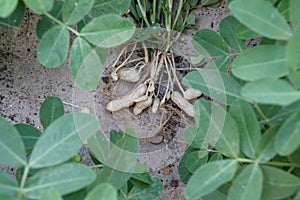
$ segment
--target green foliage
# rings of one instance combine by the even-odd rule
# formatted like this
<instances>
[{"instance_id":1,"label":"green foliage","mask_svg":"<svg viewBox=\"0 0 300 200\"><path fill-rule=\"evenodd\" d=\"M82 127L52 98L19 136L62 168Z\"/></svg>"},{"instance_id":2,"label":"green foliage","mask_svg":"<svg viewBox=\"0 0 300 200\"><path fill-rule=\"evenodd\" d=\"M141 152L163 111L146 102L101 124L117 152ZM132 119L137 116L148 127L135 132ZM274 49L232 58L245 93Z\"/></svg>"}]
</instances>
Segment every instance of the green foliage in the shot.
<instances>
[{"instance_id":1,"label":"green foliage","mask_svg":"<svg viewBox=\"0 0 300 200\"><path fill-rule=\"evenodd\" d=\"M233 15L222 20L219 27L219 34L209 30L200 30L193 36L193 44L198 53L214 60L198 71L190 72L183 80L183 84L201 91L213 100L198 100L195 105L195 118L196 124L187 128L185 132L185 138L189 145L179 165L179 173L182 180L187 183L185 194L186 199L195 199L200 197L205 200L216 199L224 200L247 199L298 199L300 185L299 162L300 156L299 104L300 100L299 83L299 13L296 8L299 1L287 1L233 0L227 1ZM263 36L262 41L253 47L245 50L246 40L255 38ZM203 156L210 158L203 163ZM287 25L291 18L291 26ZM198 165L198 169L193 168Z\"/></svg>"},{"instance_id":2,"label":"green foliage","mask_svg":"<svg viewBox=\"0 0 300 200\"><path fill-rule=\"evenodd\" d=\"M48 123L42 135L38 130L30 125L22 124L12 125L4 119L0 118L1 128L0 137L0 163L5 165L19 167L17 180L1 170L0 173L0 198L9 200L34 199L40 199L45 200L52 199L57 200L66 199L79 200L118 199L128 199L135 200L144 199L149 200L154 199L159 196L162 191L163 187L160 179L152 177L144 166L137 162L138 142L133 131L128 129L126 133L122 133L112 130L111 135L113 143L106 139L105 135L97 130L100 129L98 121L94 115L83 113L72 113L64 115L63 111L64 109L60 99L56 97L49 97L43 102L40 113L49 113L48 119L46 115L40 117ZM89 167L81 164L79 160L72 159L79 149L87 140L91 145L90 151L100 158L97 162L102 164ZM94 141L96 145L102 141L101 149L96 148L91 141ZM100 171L96 174L91 168L96 168ZM25 152L25 147L29 155L26 159ZM122 171L118 170L118 166L123 166ZM95 137L102 139L95 142ZM97 155L104 153L103 158ZM132 163L128 162L129 159Z\"/></svg>"}]
</instances>

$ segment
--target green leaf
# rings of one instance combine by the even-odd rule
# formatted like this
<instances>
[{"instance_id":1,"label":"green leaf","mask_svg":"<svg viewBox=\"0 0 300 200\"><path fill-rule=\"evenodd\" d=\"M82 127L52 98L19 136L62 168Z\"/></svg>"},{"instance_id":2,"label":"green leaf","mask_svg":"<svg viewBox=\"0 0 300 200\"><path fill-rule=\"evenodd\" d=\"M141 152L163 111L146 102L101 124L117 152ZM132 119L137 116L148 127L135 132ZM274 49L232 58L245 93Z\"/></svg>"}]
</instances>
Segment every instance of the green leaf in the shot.
<instances>
[{"instance_id":1,"label":"green leaf","mask_svg":"<svg viewBox=\"0 0 300 200\"><path fill-rule=\"evenodd\" d=\"M289 156L289 160L293 163L294 163L300 166L300 147Z\"/></svg>"},{"instance_id":2,"label":"green leaf","mask_svg":"<svg viewBox=\"0 0 300 200\"><path fill-rule=\"evenodd\" d=\"M190 154L189 155L187 158L185 162L185 164L188 170L192 173L193 173L201 166L207 163L208 159L208 155L207 154L203 156L203 153L198 151L195 151Z\"/></svg>"},{"instance_id":3,"label":"green leaf","mask_svg":"<svg viewBox=\"0 0 300 200\"><path fill-rule=\"evenodd\" d=\"M131 173L133 172L138 173L142 173L146 172L143 166L139 169L140 166L137 161L138 145L138 141L133 131L128 129L124 135L123 133L123 138L119 140L116 144L110 143L103 133L98 132L91 137L88 141L88 145L90 150L95 158L102 163L106 165L106 167L111 168L115 170ZM110 178L109 173L104 175ZM132 162L128 162L129 159Z\"/></svg>"},{"instance_id":4,"label":"green leaf","mask_svg":"<svg viewBox=\"0 0 300 200\"><path fill-rule=\"evenodd\" d=\"M263 175L264 177L263 186L263 190L262 199L283 199L295 193L300 186L300 179L297 177L280 169L279 169L272 167L266 166L262 166Z\"/></svg>"},{"instance_id":5,"label":"green leaf","mask_svg":"<svg viewBox=\"0 0 300 200\"><path fill-rule=\"evenodd\" d=\"M116 15L109 14L107 15L103 15L94 19L84 27L81 31L81 35L90 42L97 46L108 48L112 47L117 46L129 40L133 34L135 30L135 24L132 22Z\"/></svg>"},{"instance_id":6,"label":"green leaf","mask_svg":"<svg viewBox=\"0 0 300 200\"><path fill-rule=\"evenodd\" d=\"M49 126L47 128L44 133L37 142L32 152L30 159L30 166L33 168L37 168L55 165L63 162L67 160L72 156L77 153L81 146L82 146L82 142L86 140L98 130L99 130L99 124L97 118L93 115L82 113L71 113L63 116L58 119Z\"/></svg>"},{"instance_id":7,"label":"green leaf","mask_svg":"<svg viewBox=\"0 0 300 200\"><path fill-rule=\"evenodd\" d=\"M230 108L229 112L233 118L236 122L241 140L241 149L245 155L251 158L255 158L255 147L261 135L259 126L255 113L252 108L249 104L243 101L236 101L238 102L232 104Z\"/></svg>"},{"instance_id":8,"label":"green leaf","mask_svg":"<svg viewBox=\"0 0 300 200\"><path fill-rule=\"evenodd\" d=\"M205 196L200 199L204 200L227 200L227 198L225 194L217 190L215 191L214 191Z\"/></svg>"},{"instance_id":9,"label":"green leaf","mask_svg":"<svg viewBox=\"0 0 300 200\"><path fill-rule=\"evenodd\" d=\"M229 105L233 102L238 98L240 98L240 92L241 86L233 78L226 74L218 71L215 66L213 67L214 64L210 63L204 69L196 71L191 72L184 77L182 82L185 85L201 91L205 94L209 96L213 99L225 104Z\"/></svg>"},{"instance_id":10,"label":"green leaf","mask_svg":"<svg viewBox=\"0 0 300 200\"><path fill-rule=\"evenodd\" d=\"M205 136L199 149L206 149L208 145L215 147L219 151L230 156L235 157L239 154L239 134L235 122L227 112L224 108L216 104L202 100L198 100L195 105L195 114L196 112L195 121L199 128L199 129Z\"/></svg>"},{"instance_id":11,"label":"green leaf","mask_svg":"<svg viewBox=\"0 0 300 200\"><path fill-rule=\"evenodd\" d=\"M19 188L18 183L13 177L4 172L5 171L0 170L0 195L3 194L9 195L13 195L17 192Z\"/></svg>"},{"instance_id":12,"label":"green leaf","mask_svg":"<svg viewBox=\"0 0 300 200\"><path fill-rule=\"evenodd\" d=\"M205 195L215 190L220 186L233 178L238 166L238 163L234 160L223 160L221 161L217 161L209 163L200 167L190 179L186 187L185 192L185 197L188 199L194 199Z\"/></svg>"},{"instance_id":13,"label":"green leaf","mask_svg":"<svg viewBox=\"0 0 300 200\"><path fill-rule=\"evenodd\" d=\"M239 142L240 142L238 129L236 123L233 118L228 114L230 113L226 113L225 120L223 126L221 130L221 133L217 142L214 147L220 152L226 155L233 157L238 157L239 153ZM225 109L224 112L226 112Z\"/></svg>"},{"instance_id":14,"label":"green leaf","mask_svg":"<svg viewBox=\"0 0 300 200\"><path fill-rule=\"evenodd\" d=\"M147 184L151 184L151 176L149 172L145 172L147 173L134 173L131 175L131 179L132 178L136 180L140 181Z\"/></svg>"},{"instance_id":15,"label":"green leaf","mask_svg":"<svg viewBox=\"0 0 300 200\"><path fill-rule=\"evenodd\" d=\"M181 158L178 168L178 173L182 182L186 183L192 175L187 168L186 164L185 163L188 157L193 150L189 147L186 151L182 158Z\"/></svg>"},{"instance_id":16,"label":"green leaf","mask_svg":"<svg viewBox=\"0 0 300 200\"><path fill-rule=\"evenodd\" d=\"M16 197L3 194L0 194L0 199L11 200L18 200L18 198L16 198Z\"/></svg>"},{"instance_id":17,"label":"green leaf","mask_svg":"<svg viewBox=\"0 0 300 200\"><path fill-rule=\"evenodd\" d=\"M276 136L275 141L275 149L278 154L282 156L286 156L291 154L292 153L299 147L300 143L300 111L298 111L293 114L287 119L286 120L280 128Z\"/></svg>"},{"instance_id":18,"label":"green leaf","mask_svg":"<svg viewBox=\"0 0 300 200\"><path fill-rule=\"evenodd\" d=\"M204 132L200 130L197 126L190 126L186 128L185 127L184 134L185 140L188 142L189 146L193 147L194 148L201 148L202 145L204 140L205 136Z\"/></svg>"},{"instance_id":19,"label":"green leaf","mask_svg":"<svg viewBox=\"0 0 300 200\"><path fill-rule=\"evenodd\" d=\"M45 33L51 28L57 24L53 21L53 20L49 18L44 15L43 15L39 18L36 29L36 33L39 39L41 39L44 34ZM48 13L52 16L61 21L61 15L63 4L63 2L61 1L54 1L54 4L52 10Z\"/></svg>"},{"instance_id":20,"label":"green leaf","mask_svg":"<svg viewBox=\"0 0 300 200\"><path fill-rule=\"evenodd\" d=\"M123 1L117 0L95 0L95 3L91 11L91 15L95 17L106 14L112 14L121 15L125 13L128 9L130 5L130 0L121 0Z\"/></svg>"},{"instance_id":21,"label":"green leaf","mask_svg":"<svg viewBox=\"0 0 300 200\"><path fill-rule=\"evenodd\" d=\"M21 137L18 132L16 128L7 121L4 118L0 117L0 128L1 126L0 133L0 164L3 164L7 166L20 167L26 165L26 154L24 144Z\"/></svg>"},{"instance_id":22,"label":"green leaf","mask_svg":"<svg viewBox=\"0 0 300 200\"><path fill-rule=\"evenodd\" d=\"M93 6L95 0L65 0L62 12L62 18L65 23L69 25L71 25L75 24L85 17L85 15L90 11Z\"/></svg>"},{"instance_id":23,"label":"green leaf","mask_svg":"<svg viewBox=\"0 0 300 200\"><path fill-rule=\"evenodd\" d=\"M156 198L159 197L163 189L163 185L161 181L158 177L152 177L150 185L139 181L135 181L133 187L128 194L127 199L130 200L151 200Z\"/></svg>"},{"instance_id":24,"label":"green leaf","mask_svg":"<svg viewBox=\"0 0 300 200\"><path fill-rule=\"evenodd\" d=\"M58 66L64 62L67 57L70 38L69 32L67 28L60 25L57 25L51 28L44 34L43 35L37 50L37 56L40 63L46 67L51 68L57 67Z\"/></svg>"},{"instance_id":25,"label":"green leaf","mask_svg":"<svg viewBox=\"0 0 300 200\"><path fill-rule=\"evenodd\" d=\"M299 69L300 63L299 55L297 53L300 49L300 43L299 45L300 39L300 27L294 31L292 36L288 42L286 50L286 58L288 67L292 70L295 71L298 69Z\"/></svg>"},{"instance_id":26,"label":"green leaf","mask_svg":"<svg viewBox=\"0 0 300 200\"><path fill-rule=\"evenodd\" d=\"M237 30L240 24L241 23L232 16L229 16L221 20L219 27L220 34L224 39L229 46L234 50L238 52L242 52L244 50L245 46L245 42L244 42L239 38L237 34Z\"/></svg>"},{"instance_id":27,"label":"green leaf","mask_svg":"<svg viewBox=\"0 0 300 200\"><path fill-rule=\"evenodd\" d=\"M247 50L237 57L234 61L232 65L232 73L237 77L244 80L253 81L265 78L278 78L287 75L289 72L288 68L284 66L286 61L285 56L285 47L276 45L277 46L271 45L261 45L263 46L258 46Z\"/></svg>"},{"instance_id":28,"label":"green leaf","mask_svg":"<svg viewBox=\"0 0 300 200\"><path fill-rule=\"evenodd\" d=\"M217 3L219 0L201 0L201 5L205 6Z\"/></svg>"},{"instance_id":29,"label":"green leaf","mask_svg":"<svg viewBox=\"0 0 300 200\"><path fill-rule=\"evenodd\" d=\"M296 89L300 90L300 71L294 71L290 72L289 76L289 80L291 81L295 88L298 88Z\"/></svg>"},{"instance_id":30,"label":"green leaf","mask_svg":"<svg viewBox=\"0 0 300 200\"><path fill-rule=\"evenodd\" d=\"M63 103L58 97L54 96L50 96L46 98L46 99L42 104L40 110L40 119L41 123L45 129L54 121L58 118L64 115L64 107Z\"/></svg>"},{"instance_id":31,"label":"green leaf","mask_svg":"<svg viewBox=\"0 0 300 200\"><path fill-rule=\"evenodd\" d=\"M289 4L290 14L290 18L293 28L296 29L300 27L300 14L298 9L300 6L300 2L297 0L290 0L290 6Z\"/></svg>"},{"instance_id":32,"label":"green leaf","mask_svg":"<svg viewBox=\"0 0 300 200\"><path fill-rule=\"evenodd\" d=\"M237 28L237 33L236 33L238 38L245 40L259 37L259 33L258 35L256 32L254 32L248 28L248 27L243 24L240 24Z\"/></svg>"},{"instance_id":33,"label":"green leaf","mask_svg":"<svg viewBox=\"0 0 300 200\"><path fill-rule=\"evenodd\" d=\"M58 191L51 188L42 193L40 200L63 200L59 193L58 192Z\"/></svg>"},{"instance_id":34,"label":"green leaf","mask_svg":"<svg viewBox=\"0 0 300 200\"><path fill-rule=\"evenodd\" d=\"M4 29L5 30L14 29L12 28L18 27L21 23L23 19L25 11L25 6L23 2L24 1L19 1L18 5L17 6L11 14L5 18L1 18L1 15L0 18L0 28ZM2 8L5 8L5 6L3 7L1 6L0 9L0 15L9 10L4 11L1 11ZM6 1L8 2L13 2L8 4L12 5L15 0L14 1ZM0 6L4 4L0 2ZM7 0L0 0L1 1L5 1ZM16 2L18 2L17 0Z\"/></svg>"},{"instance_id":35,"label":"green leaf","mask_svg":"<svg viewBox=\"0 0 300 200\"><path fill-rule=\"evenodd\" d=\"M250 0L252 1L244 0L236 0L229 4L229 8L232 14L240 21L254 31L264 36L274 39L283 40L287 40L291 35L291 31L289 26L286 22L285 19L272 4L266 1L256 0Z\"/></svg>"},{"instance_id":36,"label":"green leaf","mask_svg":"<svg viewBox=\"0 0 300 200\"><path fill-rule=\"evenodd\" d=\"M18 3L18 0L0 0L0 6L1 4L0 11L0 18L5 18L10 16L16 8Z\"/></svg>"},{"instance_id":37,"label":"green leaf","mask_svg":"<svg viewBox=\"0 0 300 200\"><path fill-rule=\"evenodd\" d=\"M286 20L286 21L290 21L290 0L286 0L284 1L280 1L280 2L277 8L278 10L281 14Z\"/></svg>"},{"instance_id":38,"label":"green leaf","mask_svg":"<svg viewBox=\"0 0 300 200\"><path fill-rule=\"evenodd\" d=\"M36 142L39 138L41 136L41 132L39 130L32 126L27 124L17 124L13 126L18 130L18 131L22 139L25 146L25 149L27 153L31 153L32 150Z\"/></svg>"},{"instance_id":39,"label":"green leaf","mask_svg":"<svg viewBox=\"0 0 300 200\"><path fill-rule=\"evenodd\" d=\"M263 185L263 176L262 171L259 166L254 164L249 164L251 165L247 165L237 177L234 181L232 186L229 191L228 196L228 200L250 200L248 199L255 200L260 200L260 198L262 193Z\"/></svg>"},{"instance_id":40,"label":"green leaf","mask_svg":"<svg viewBox=\"0 0 300 200\"><path fill-rule=\"evenodd\" d=\"M23 0L26 5L34 12L37 14L43 14L51 10L53 6L54 2L55 1L49 0Z\"/></svg>"},{"instance_id":41,"label":"green leaf","mask_svg":"<svg viewBox=\"0 0 300 200\"><path fill-rule=\"evenodd\" d=\"M265 132L261 137L258 142L256 148L256 157L259 162L262 163L266 162L272 159L276 154L274 147L275 137L279 129L279 126L272 126L272 127L265 131Z\"/></svg>"},{"instance_id":42,"label":"green leaf","mask_svg":"<svg viewBox=\"0 0 300 200\"><path fill-rule=\"evenodd\" d=\"M294 89L290 84L283 80L269 79L264 79L262 80L257 80L259 81L249 83L244 86L241 91L242 96L243 96L256 102L264 104L273 104L277 105L286 106L300 99L300 92Z\"/></svg>"},{"instance_id":43,"label":"green leaf","mask_svg":"<svg viewBox=\"0 0 300 200\"><path fill-rule=\"evenodd\" d=\"M207 29L203 29L196 32L192 39L193 45L196 50L200 54L211 57L218 57L227 55L229 52L229 50L225 42L221 36L219 34L212 30Z\"/></svg>"},{"instance_id":44,"label":"green leaf","mask_svg":"<svg viewBox=\"0 0 300 200\"><path fill-rule=\"evenodd\" d=\"M100 49L94 48L87 42L82 38L78 37L73 44L70 54L70 67L73 78L77 85L86 90L90 91L94 90L98 86L100 79L102 71L102 67L106 59L107 53L108 53L107 49Z\"/></svg>"},{"instance_id":45,"label":"green leaf","mask_svg":"<svg viewBox=\"0 0 300 200\"><path fill-rule=\"evenodd\" d=\"M228 74L230 63L231 65L230 57L228 56L224 57L222 57L214 61L215 64L219 71L226 74L227 72Z\"/></svg>"},{"instance_id":46,"label":"green leaf","mask_svg":"<svg viewBox=\"0 0 300 200\"><path fill-rule=\"evenodd\" d=\"M214 154L210 157L209 162L218 161L219 160L223 160L223 157L221 153L216 153Z\"/></svg>"},{"instance_id":47,"label":"green leaf","mask_svg":"<svg viewBox=\"0 0 300 200\"><path fill-rule=\"evenodd\" d=\"M105 183L97 186L90 191L86 197L85 200L117 200L117 192L115 188L111 185L107 183Z\"/></svg>"},{"instance_id":48,"label":"green leaf","mask_svg":"<svg viewBox=\"0 0 300 200\"><path fill-rule=\"evenodd\" d=\"M86 186L85 188L78 190L74 192L67 194L69 195L64 195L63 198L65 200L83 200L86 196L88 192L87 190L88 190Z\"/></svg>"},{"instance_id":49,"label":"green leaf","mask_svg":"<svg viewBox=\"0 0 300 200\"><path fill-rule=\"evenodd\" d=\"M51 188L56 189L59 194L62 195L75 191L86 186L90 184L94 181L96 176L92 169L88 168L88 167L81 164L71 163L66 164L57 166L49 168L44 169L38 172L34 176L29 177L25 185L24 191L24 195L28 198L40 198L42 194L46 191Z\"/></svg>"}]
</instances>

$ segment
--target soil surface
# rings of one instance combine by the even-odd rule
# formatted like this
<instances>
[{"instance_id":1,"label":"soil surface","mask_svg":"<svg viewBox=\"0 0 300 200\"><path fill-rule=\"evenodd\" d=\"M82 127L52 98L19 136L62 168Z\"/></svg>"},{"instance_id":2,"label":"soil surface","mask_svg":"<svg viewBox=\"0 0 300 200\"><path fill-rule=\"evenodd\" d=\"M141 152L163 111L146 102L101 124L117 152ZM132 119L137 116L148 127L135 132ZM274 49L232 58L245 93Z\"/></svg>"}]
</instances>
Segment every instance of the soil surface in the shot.
<instances>
[{"instance_id":1,"label":"soil surface","mask_svg":"<svg viewBox=\"0 0 300 200\"><path fill-rule=\"evenodd\" d=\"M164 185L164 190L162 194L158 199L164 200L171 199L184 199L183 194L185 184L181 182L177 172L178 165L186 146L183 137L184 128L190 123L192 123L192 119L186 118L181 112L173 112L166 108L154 115L147 111L137 117L133 115L129 108L112 114L105 109L106 104L111 100L132 87L130 84L118 83L110 83L108 78L110 70L109 65L104 69L102 80L98 88L93 92L86 92L82 90L75 85L70 73L67 60L61 67L53 69L48 69L40 65L36 57L36 48L38 44L38 40L35 33L36 24L38 17L30 13L26 13L25 18L21 26L14 30L10 31L6 31L0 30L0 115L7 119L12 123L25 123L30 124L42 130L42 127L39 121L39 109L42 101L32 100L28 100L28 97L44 99L48 96L57 96L64 101L87 108L98 116L101 122L103 131L108 134L111 129L122 130L128 125L132 126L135 130L140 138L140 153L139 160L146 165L152 174L159 177L162 181ZM207 28L217 30L220 20L228 15L228 10L223 0L219 8L200 8L194 11L197 17L197 25L199 29ZM187 55L193 55L190 44L184 44L179 48ZM79 152L84 158L84 163L91 164L90 159L86 152L85 147ZM79 109L65 104L65 112L79 111ZM0 166L4 170L15 176L15 170L4 166ZM189 30L184 37L191 38L195 31ZM184 59L177 58L177 64L183 66L185 63ZM113 52L111 58L114 58Z\"/></svg>"}]
</instances>

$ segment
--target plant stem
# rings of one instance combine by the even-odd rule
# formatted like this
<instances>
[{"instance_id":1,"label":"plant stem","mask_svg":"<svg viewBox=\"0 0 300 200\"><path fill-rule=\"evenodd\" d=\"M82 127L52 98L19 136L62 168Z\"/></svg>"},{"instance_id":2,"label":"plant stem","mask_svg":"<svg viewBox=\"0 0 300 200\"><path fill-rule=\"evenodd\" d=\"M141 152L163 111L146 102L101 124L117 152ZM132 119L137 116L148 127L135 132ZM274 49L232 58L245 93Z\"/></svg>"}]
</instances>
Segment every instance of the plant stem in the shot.
<instances>
[{"instance_id":1,"label":"plant stem","mask_svg":"<svg viewBox=\"0 0 300 200\"><path fill-rule=\"evenodd\" d=\"M153 0L153 14L152 18L153 16L152 20L152 24L155 24L156 20L156 4L157 0Z\"/></svg>"},{"instance_id":2,"label":"plant stem","mask_svg":"<svg viewBox=\"0 0 300 200\"><path fill-rule=\"evenodd\" d=\"M172 29L174 30L176 24L179 17L180 16L183 5L183 0L180 0L177 11L175 19L173 23Z\"/></svg>"},{"instance_id":3,"label":"plant stem","mask_svg":"<svg viewBox=\"0 0 300 200\"><path fill-rule=\"evenodd\" d=\"M239 162L246 163L255 163L255 160L248 159L244 158L237 158L235 159Z\"/></svg>"},{"instance_id":4,"label":"plant stem","mask_svg":"<svg viewBox=\"0 0 300 200\"><path fill-rule=\"evenodd\" d=\"M143 17L143 19L148 27L150 27L151 26L147 18L146 13L146 3L144 8L143 5L142 7L140 0L137 0L139 7Z\"/></svg>"},{"instance_id":5,"label":"plant stem","mask_svg":"<svg viewBox=\"0 0 300 200\"><path fill-rule=\"evenodd\" d=\"M97 165L94 165L88 167L90 168L101 168L105 166L101 164Z\"/></svg>"},{"instance_id":6,"label":"plant stem","mask_svg":"<svg viewBox=\"0 0 300 200\"><path fill-rule=\"evenodd\" d=\"M271 161L263 163L260 163L256 160L249 159L245 158L239 158L235 159L239 162L246 163L256 163L264 165L268 165L280 167L291 167L292 171L295 168L300 168L300 166L296 164L292 163L288 163L282 162Z\"/></svg>"},{"instance_id":7,"label":"plant stem","mask_svg":"<svg viewBox=\"0 0 300 200\"><path fill-rule=\"evenodd\" d=\"M48 18L52 20L58 24L63 26L67 28L69 31L73 32L76 36L80 36L80 33L75 30L62 22L57 19L48 13L45 13L45 16L49 17Z\"/></svg>"},{"instance_id":8,"label":"plant stem","mask_svg":"<svg viewBox=\"0 0 300 200\"><path fill-rule=\"evenodd\" d=\"M18 199L19 199L21 200L23 195L23 190L28 176L30 168L31 167L27 164L25 167L22 178L20 185L20 186L17 196L18 194Z\"/></svg>"},{"instance_id":9,"label":"plant stem","mask_svg":"<svg viewBox=\"0 0 300 200\"><path fill-rule=\"evenodd\" d=\"M263 112L257 103L254 103L254 106L259 114L262 118L265 123L268 127L271 127L271 124L270 124L268 119Z\"/></svg>"}]
</instances>

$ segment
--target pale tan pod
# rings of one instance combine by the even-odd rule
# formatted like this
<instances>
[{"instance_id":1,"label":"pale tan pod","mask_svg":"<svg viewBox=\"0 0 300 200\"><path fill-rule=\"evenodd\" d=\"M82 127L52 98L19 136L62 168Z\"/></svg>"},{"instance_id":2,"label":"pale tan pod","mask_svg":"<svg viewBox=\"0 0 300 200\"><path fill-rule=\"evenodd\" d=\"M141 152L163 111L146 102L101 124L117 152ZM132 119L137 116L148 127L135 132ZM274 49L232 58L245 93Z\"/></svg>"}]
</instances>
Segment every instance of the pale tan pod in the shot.
<instances>
[{"instance_id":1,"label":"pale tan pod","mask_svg":"<svg viewBox=\"0 0 300 200\"><path fill-rule=\"evenodd\" d=\"M200 97L203 93L200 91L192 88L188 88L183 94L184 98L188 100L194 99Z\"/></svg>"},{"instance_id":2,"label":"pale tan pod","mask_svg":"<svg viewBox=\"0 0 300 200\"><path fill-rule=\"evenodd\" d=\"M139 102L146 101L148 99L148 95L144 95L140 97L135 100L135 102Z\"/></svg>"},{"instance_id":3,"label":"pale tan pod","mask_svg":"<svg viewBox=\"0 0 300 200\"><path fill-rule=\"evenodd\" d=\"M115 112L127 107L128 107L134 104L136 99L144 95L147 89L147 86L144 84L140 84L140 85L128 93L128 94L118 98L111 101L107 104L106 109L112 112Z\"/></svg>"},{"instance_id":4,"label":"pale tan pod","mask_svg":"<svg viewBox=\"0 0 300 200\"><path fill-rule=\"evenodd\" d=\"M156 113L159 107L160 103L160 99L159 98L155 96L153 102L151 110L152 113Z\"/></svg>"},{"instance_id":5,"label":"pale tan pod","mask_svg":"<svg viewBox=\"0 0 300 200\"><path fill-rule=\"evenodd\" d=\"M144 110L150 106L152 104L153 100L152 96L149 96L147 100L145 101L140 102L136 103L136 105L134 107L133 111L134 115L138 115L139 114Z\"/></svg>"},{"instance_id":6,"label":"pale tan pod","mask_svg":"<svg viewBox=\"0 0 300 200\"><path fill-rule=\"evenodd\" d=\"M171 96L171 100L181 109L188 115L192 117L194 117L195 113L194 115L194 109L193 105L184 98L180 93L175 91L176 92L172 92Z\"/></svg>"},{"instance_id":7,"label":"pale tan pod","mask_svg":"<svg viewBox=\"0 0 300 200\"><path fill-rule=\"evenodd\" d=\"M115 81L119 80L118 79L118 76L116 71L113 71L111 74L111 78Z\"/></svg>"},{"instance_id":8,"label":"pale tan pod","mask_svg":"<svg viewBox=\"0 0 300 200\"><path fill-rule=\"evenodd\" d=\"M139 81L141 76L140 75L139 71L137 69L133 68L120 68L122 69L118 70L117 74L119 79L122 80L129 82L135 82Z\"/></svg>"}]
</instances>

